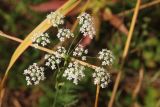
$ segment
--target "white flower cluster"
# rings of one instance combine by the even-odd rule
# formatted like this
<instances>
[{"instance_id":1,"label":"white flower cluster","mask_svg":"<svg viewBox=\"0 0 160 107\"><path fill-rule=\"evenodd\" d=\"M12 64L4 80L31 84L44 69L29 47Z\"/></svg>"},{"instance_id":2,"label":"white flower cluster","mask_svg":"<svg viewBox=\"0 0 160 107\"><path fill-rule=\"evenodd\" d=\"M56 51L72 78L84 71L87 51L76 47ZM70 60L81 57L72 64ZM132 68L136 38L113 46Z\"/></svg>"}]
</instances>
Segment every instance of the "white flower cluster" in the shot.
<instances>
[{"instance_id":1,"label":"white flower cluster","mask_svg":"<svg viewBox=\"0 0 160 107\"><path fill-rule=\"evenodd\" d=\"M83 59L81 60L86 60L86 56L82 56L84 53L86 55L88 52L88 50L83 48L83 46L82 45L78 45L73 52L73 56L77 57L81 57Z\"/></svg>"},{"instance_id":2,"label":"white flower cluster","mask_svg":"<svg viewBox=\"0 0 160 107\"><path fill-rule=\"evenodd\" d=\"M61 46L58 46L56 52L55 51L56 55L60 55L62 58L66 53L67 52L65 48Z\"/></svg>"},{"instance_id":3,"label":"white flower cluster","mask_svg":"<svg viewBox=\"0 0 160 107\"><path fill-rule=\"evenodd\" d=\"M65 77L69 80L73 80L73 83L77 85L78 84L78 80L79 82L85 75L83 72L85 68L83 68L85 67L80 65L76 62L70 62L66 70L64 71L63 76L64 77Z\"/></svg>"},{"instance_id":4,"label":"white flower cluster","mask_svg":"<svg viewBox=\"0 0 160 107\"><path fill-rule=\"evenodd\" d=\"M58 59L53 53L52 55L46 54L44 58L45 59L47 60L45 64L46 66L51 67L52 70L56 69L56 64L59 64L61 62L60 57Z\"/></svg>"},{"instance_id":5,"label":"white flower cluster","mask_svg":"<svg viewBox=\"0 0 160 107\"><path fill-rule=\"evenodd\" d=\"M48 54L44 55L46 56L43 58L47 60L45 64L46 66L51 67L52 70L56 69L56 65L60 64L62 60L62 56L66 53L66 51L64 47L61 47L59 46L56 51L55 54L50 55Z\"/></svg>"},{"instance_id":6,"label":"white flower cluster","mask_svg":"<svg viewBox=\"0 0 160 107\"><path fill-rule=\"evenodd\" d=\"M112 65L114 58L114 57L111 51L106 49L101 49L103 50L98 53L98 59L99 59L103 62L101 63L103 67L100 67L96 68L94 73L92 75L94 79L94 84L99 85L103 88L105 88L108 84L110 81L110 73L109 73L103 68L104 66L108 65L108 66ZM57 36L61 42L65 40L65 38L69 38L74 37L74 35L69 29L61 28L58 27L60 26L58 25L64 24L64 17L60 12L56 11L57 12L51 12L48 16L47 14L47 19L49 22L49 23L58 28L58 32ZM72 60L69 62L68 67L64 70L63 77L66 77L68 81L69 80L73 81L73 83L77 85L80 80L85 76L84 72L85 68L84 66L79 64L79 63ZM65 59L64 66L67 59L67 61L68 61L70 53L67 53L66 49L63 47L59 46L55 52L55 53L50 54L46 54L44 58L46 60L45 65L49 67L53 70L57 69L58 65L63 62L63 58ZM26 77L27 85L33 85L39 84L40 81L45 79L44 72L44 67L40 67L35 63L32 64L34 65L30 65L28 69L24 70L24 73L23 73ZM86 13L82 13L81 15L77 17L79 19L80 31L83 35L83 36L87 36L91 38L91 40L96 33L94 26L93 20L91 16L90 15ZM40 45L45 46L50 43L49 36L47 33L35 33L35 34L32 38L33 45L36 47L40 44ZM83 59L81 60L86 60L86 54L88 54L88 50L83 48L83 46L81 45L77 45L75 49L72 51L71 52L74 57L77 57Z\"/></svg>"},{"instance_id":7,"label":"white flower cluster","mask_svg":"<svg viewBox=\"0 0 160 107\"><path fill-rule=\"evenodd\" d=\"M26 77L27 85L34 85L32 84L36 85L39 84L40 81L45 79L44 72L44 68L42 67L40 67L36 64L38 63L33 63L33 65L30 65L28 69L24 70L24 73L23 73Z\"/></svg>"},{"instance_id":8,"label":"white flower cluster","mask_svg":"<svg viewBox=\"0 0 160 107\"><path fill-rule=\"evenodd\" d=\"M88 36L92 39L95 34L96 36L96 33L93 21L92 17L88 14L86 13L82 13L81 15L77 17L79 20L79 24L81 25L80 30L81 34L82 32L84 36Z\"/></svg>"},{"instance_id":9,"label":"white flower cluster","mask_svg":"<svg viewBox=\"0 0 160 107\"><path fill-rule=\"evenodd\" d=\"M45 34L41 33L35 33L32 38L32 42L35 47L37 47L40 43L40 45L45 46L50 43L49 37L48 33L43 33Z\"/></svg>"},{"instance_id":10,"label":"white flower cluster","mask_svg":"<svg viewBox=\"0 0 160 107\"><path fill-rule=\"evenodd\" d=\"M64 41L65 37L66 38L74 37L74 34L68 29L64 29L62 28L58 30L58 32L57 37L58 37L60 41Z\"/></svg>"},{"instance_id":11,"label":"white flower cluster","mask_svg":"<svg viewBox=\"0 0 160 107\"><path fill-rule=\"evenodd\" d=\"M105 49L101 49L103 50L98 53L100 55L98 57L101 61L102 59L102 65L105 65L103 66L108 65L109 66L113 64L113 60L115 59L113 54L112 51Z\"/></svg>"},{"instance_id":12,"label":"white flower cluster","mask_svg":"<svg viewBox=\"0 0 160 107\"><path fill-rule=\"evenodd\" d=\"M96 85L100 85L102 88L106 88L108 84L109 82L110 84L110 73L107 72L107 70L106 72L104 68L99 67L95 69L95 71L92 76L93 76L94 80L94 84Z\"/></svg>"},{"instance_id":13,"label":"white flower cluster","mask_svg":"<svg viewBox=\"0 0 160 107\"><path fill-rule=\"evenodd\" d=\"M48 16L47 14L47 18L51 24L55 27L58 27L58 25L64 24L64 19L63 21L64 16L58 11L54 12L51 12Z\"/></svg>"}]
</instances>

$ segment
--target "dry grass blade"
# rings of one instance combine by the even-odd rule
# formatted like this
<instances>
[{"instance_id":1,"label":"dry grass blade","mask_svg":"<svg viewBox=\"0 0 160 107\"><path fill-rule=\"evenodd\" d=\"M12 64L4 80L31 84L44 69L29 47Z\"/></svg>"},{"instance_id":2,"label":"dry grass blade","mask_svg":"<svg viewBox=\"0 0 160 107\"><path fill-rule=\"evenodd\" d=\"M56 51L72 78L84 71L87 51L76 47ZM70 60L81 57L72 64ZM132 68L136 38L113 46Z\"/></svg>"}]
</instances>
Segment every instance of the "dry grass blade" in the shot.
<instances>
[{"instance_id":1,"label":"dry grass blade","mask_svg":"<svg viewBox=\"0 0 160 107\"><path fill-rule=\"evenodd\" d=\"M32 43L31 39L33 35L35 32L39 32L43 33L44 32L49 28L51 27L51 24L47 22L49 21L46 19L36 27L25 39L18 47L15 51L14 54L13 54L8 67L7 68L7 69L3 78L0 84L0 93L1 95L1 91L4 85L6 79L8 75L8 73L11 68L16 61L19 57ZM63 14L65 15L69 12L76 6L80 3L81 0L77 1L78 0L69 0L69 1L65 3L62 7L57 10L58 11L59 11Z\"/></svg>"},{"instance_id":2,"label":"dry grass blade","mask_svg":"<svg viewBox=\"0 0 160 107\"><path fill-rule=\"evenodd\" d=\"M127 40L125 46L122 57L121 67L116 79L112 94L112 95L109 102L108 107L112 107L113 105L113 104L117 90L120 82L120 80L122 73L122 69L124 65L126 57L127 57L128 52L131 41L131 37L132 38L135 25L139 10L141 2L141 0L137 0L137 1L134 14L132 20L131 25L128 36L127 35Z\"/></svg>"}]
</instances>

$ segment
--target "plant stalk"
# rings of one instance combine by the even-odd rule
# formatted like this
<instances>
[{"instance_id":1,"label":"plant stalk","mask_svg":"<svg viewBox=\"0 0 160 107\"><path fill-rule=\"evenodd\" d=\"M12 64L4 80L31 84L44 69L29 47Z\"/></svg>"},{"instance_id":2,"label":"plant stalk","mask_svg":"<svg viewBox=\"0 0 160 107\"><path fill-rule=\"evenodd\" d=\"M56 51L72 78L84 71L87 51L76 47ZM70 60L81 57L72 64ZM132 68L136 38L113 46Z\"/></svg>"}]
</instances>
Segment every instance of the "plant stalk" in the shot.
<instances>
[{"instance_id":1,"label":"plant stalk","mask_svg":"<svg viewBox=\"0 0 160 107\"><path fill-rule=\"evenodd\" d=\"M100 85L98 83L96 90L96 96L95 103L94 107L98 107L99 94L100 90Z\"/></svg>"}]
</instances>

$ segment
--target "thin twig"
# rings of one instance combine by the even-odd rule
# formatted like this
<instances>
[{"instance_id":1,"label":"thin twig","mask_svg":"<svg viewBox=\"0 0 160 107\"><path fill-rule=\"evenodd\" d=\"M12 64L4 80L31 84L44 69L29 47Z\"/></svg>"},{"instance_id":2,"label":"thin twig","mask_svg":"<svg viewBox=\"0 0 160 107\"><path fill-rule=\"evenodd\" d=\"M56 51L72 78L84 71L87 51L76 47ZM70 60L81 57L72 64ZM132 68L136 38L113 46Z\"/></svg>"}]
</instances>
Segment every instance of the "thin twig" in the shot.
<instances>
[{"instance_id":1,"label":"thin twig","mask_svg":"<svg viewBox=\"0 0 160 107\"><path fill-rule=\"evenodd\" d=\"M146 3L140 6L139 10L145 9L146 8L156 5L160 3L160 0L155 0L153 1L152 1L148 3ZM120 16L123 16L128 14L134 12L134 10L135 8L121 12L116 15Z\"/></svg>"},{"instance_id":2,"label":"thin twig","mask_svg":"<svg viewBox=\"0 0 160 107\"><path fill-rule=\"evenodd\" d=\"M96 92L96 96L95 103L94 107L98 107L99 94L100 90L100 85L97 85Z\"/></svg>"},{"instance_id":3,"label":"thin twig","mask_svg":"<svg viewBox=\"0 0 160 107\"><path fill-rule=\"evenodd\" d=\"M117 76L113 90L112 95L109 102L108 107L112 107L113 105L113 104L117 90L119 85L122 73L122 69L124 65L126 57L127 57L128 52L131 41L133 34L134 29L138 14L141 1L142 0L137 0L137 4L136 5L134 14L132 20L131 25L128 36L127 35L127 40L125 46L122 57L120 70Z\"/></svg>"},{"instance_id":4,"label":"thin twig","mask_svg":"<svg viewBox=\"0 0 160 107\"><path fill-rule=\"evenodd\" d=\"M0 36L2 36L9 39L20 43L24 41L20 39L6 34L1 31L0 32ZM84 62L80 60L76 59L72 57L71 59L77 62L82 65L86 66L93 69L97 68L97 66ZM52 54L55 54L55 51L49 49L44 47L38 46L37 45L37 49L38 49L45 52ZM35 48L34 45L31 44L30 46Z\"/></svg>"}]
</instances>

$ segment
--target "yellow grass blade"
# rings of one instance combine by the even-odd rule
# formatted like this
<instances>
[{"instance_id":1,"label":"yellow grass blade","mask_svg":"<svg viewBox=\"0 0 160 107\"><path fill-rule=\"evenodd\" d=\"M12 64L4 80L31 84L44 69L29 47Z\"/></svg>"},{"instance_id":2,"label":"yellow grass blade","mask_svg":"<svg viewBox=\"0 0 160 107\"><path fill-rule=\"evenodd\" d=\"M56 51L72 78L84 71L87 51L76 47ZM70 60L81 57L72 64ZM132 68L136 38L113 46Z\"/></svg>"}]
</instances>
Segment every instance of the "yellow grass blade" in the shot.
<instances>
[{"instance_id":1,"label":"yellow grass blade","mask_svg":"<svg viewBox=\"0 0 160 107\"><path fill-rule=\"evenodd\" d=\"M13 54L10 61L9 66L8 66L4 76L1 82L0 87L0 92L3 87L5 81L8 75L8 73L11 68L19 57L32 43L31 39L33 35L35 32L39 32L43 33L44 32L51 27L51 24L47 22L49 21L46 19L36 27L24 40L18 47ZM70 11L82 1L80 0L69 0L69 1L65 3L62 7L57 10L58 11L59 11L64 15L65 15Z\"/></svg>"}]
</instances>

